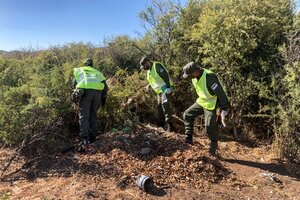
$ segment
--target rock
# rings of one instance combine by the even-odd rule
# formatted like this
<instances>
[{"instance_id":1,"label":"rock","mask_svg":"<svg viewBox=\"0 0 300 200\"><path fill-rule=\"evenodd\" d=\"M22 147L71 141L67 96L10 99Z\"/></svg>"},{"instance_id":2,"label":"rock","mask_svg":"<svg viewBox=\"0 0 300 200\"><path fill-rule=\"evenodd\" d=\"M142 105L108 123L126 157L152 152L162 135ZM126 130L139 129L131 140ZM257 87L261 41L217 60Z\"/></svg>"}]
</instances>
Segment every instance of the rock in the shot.
<instances>
[{"instance_id":1,"label":"rock","mask_svg":"<svg viewBox=\"0 0 300 200\"><path fill-rule=\"evenodd\" d=\"M260 175L261 177L265 177L269 178L270 181L277 183L282 184L282 181L272 173L261 173Z\"/></svg>"}]
</instances>

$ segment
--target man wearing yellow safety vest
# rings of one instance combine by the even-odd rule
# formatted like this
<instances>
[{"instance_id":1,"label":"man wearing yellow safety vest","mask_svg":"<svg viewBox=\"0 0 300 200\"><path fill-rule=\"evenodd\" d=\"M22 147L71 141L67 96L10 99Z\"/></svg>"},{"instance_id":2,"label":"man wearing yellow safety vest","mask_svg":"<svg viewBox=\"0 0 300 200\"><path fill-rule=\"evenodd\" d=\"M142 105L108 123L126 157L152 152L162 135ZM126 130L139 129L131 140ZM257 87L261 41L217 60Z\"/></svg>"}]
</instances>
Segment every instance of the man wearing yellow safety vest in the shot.
<instances>
[{"instance_id":1,"label":"man wearing yellow safety vest","mask_svg":"<svg viewBox=\"0 0 300 200\"><path fill-rule=\"evenodd\" d=\"M75 68L73 69L74 79L73 86L77 88L74 90L79 90L80 97L79 98L79 115L80 131L80 135L82 140L79 148L83 148L86 145L95 141L97 134L97 111L102 104L103 107L106 101L108 88L106 82L104 75L98 70L93 67L93 60L90 58L88 58L83 61L83 67Z\"/></svg>"},{"instance_id":2,"label":"man wearing yellow safety vest","mask_svg":"<svg viewBox=\"0 0 300 200\"><path fill-rule=\"evenodd\" d=\"M167 122L167 131L174 131L174 127L172 121L172 115L170 105L171 95L173 88L173 84L166 69L161 63L157 62L152 62L149 57L143 57L140 61L141 69L146 70L147 70L147 79L150 85L157 95L157 104L158 114L157 125L160 127L164 127L165 122Z\"/></svg>"},{"instance_id":3,"label":"man wearing yellow safety vest","mask_svg":"<svg viewBox=\"0 0 300 200\"><path fill-rule=\"evenodd\" d=\"M197 101L184 112L183 116L185 123L186 143L193 144L193 133L194 119L201 114L204 114L205 118L205 131L208 136L210 140L210 144L209 153L214 156L216 155L216 151L218 146L218 128L216 120L216 110L219 106L221 109L221 116L222 120L224 120L229 111L230 104L221 84L218 78L212 71L196 66L194 62L190 62L183 67L184 75L183 73L183 78L191 78L194 86L198 95Z\"/></svg>"}]
</instances>

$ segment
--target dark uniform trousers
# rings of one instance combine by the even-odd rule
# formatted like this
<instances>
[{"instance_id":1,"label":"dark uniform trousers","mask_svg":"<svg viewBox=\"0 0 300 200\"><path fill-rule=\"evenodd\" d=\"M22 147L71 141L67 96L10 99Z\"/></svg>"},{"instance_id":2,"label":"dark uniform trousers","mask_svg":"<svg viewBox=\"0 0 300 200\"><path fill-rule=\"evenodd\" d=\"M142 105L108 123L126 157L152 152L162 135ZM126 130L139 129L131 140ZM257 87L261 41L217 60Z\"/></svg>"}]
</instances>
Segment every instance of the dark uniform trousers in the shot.
<instances>
[{"instance_id":1,"label":"dark uniform trousers","mask_svg":"<svg viewBox=\"0 0 300 200\"><path fill-rule=\"evenodd\" d=\"M205 122L205 131L209 138L211 142L211 148L215 149L217 148L218 134L218 128L216 120L216 109L212 110L207 110L205 109L197 103L195 103L191 106L184 112L183 117L185 121L185 131L188 137L192 138L193 135L194 121L196 117L202 114L204 114Z\"/></svg>"},{"instance_id":2,"label":"dark uniform trousers","mask_svg":"<svg viewBox=\"0 0 300 200\"><path fill-rule=\"evenodd\" d=\"M97 111L99 108L101 104L101 90L85 89L84 93L79 103L79 113L80 133L81 137L88 140L94 139L97 135Z\"/></svg>"},{"instance_id":3,"label":"dark uniform trousers","mask_svg":"<svg viewBox=\"0 0 300 200\"><path fill-rule=\"evenodd\" d=\"M158 119L158 124L159 126L163 126L165 121L168 123L172 121L172 114L170 106L171 96L171 94L161 94L157 95L157 101ZM163 97L164 95L166 99L164 101L164 97Z\"/></svg>"}]
</instances>

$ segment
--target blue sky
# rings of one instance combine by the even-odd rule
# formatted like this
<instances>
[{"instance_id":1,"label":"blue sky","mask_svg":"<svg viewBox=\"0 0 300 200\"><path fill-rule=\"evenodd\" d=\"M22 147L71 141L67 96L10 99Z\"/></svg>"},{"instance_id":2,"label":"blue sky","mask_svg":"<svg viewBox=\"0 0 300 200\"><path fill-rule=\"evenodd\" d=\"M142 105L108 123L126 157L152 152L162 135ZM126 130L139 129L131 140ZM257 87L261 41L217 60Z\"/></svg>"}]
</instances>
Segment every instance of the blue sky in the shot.
<instances>
[{"instance_id":1,"label":"blue sky","mask_svg":"<svg viewBox=\"0 0 300 200\"><path fill-rule=\"evenodd\" d=\"M96 45L100 45L104 38L114 36L125 34L136 37L136 33L143 31L140 25L140 21L138 17L138 13L143 10L149 5L151 0L0 0L0 50L11 50L32 47L46 48L52 45L61 45L70 42L91 42ZM300 4L300 0L296 0L299 11ZM187 0L178 0L184 5Z\"/></svg>"},{"instance_id":2,"label":"blue sky","mask_svg":"<svg viewBox=\"0 0 300 200\"><path fill-rule=\"evenodd\" d=\"M50 45L59 45L76 41L91 42L96 45L101 44L104 38L114 36L125 34L132 36L137 36L136 32L142 32L140 21L138 15L139 12L145 9L147 5L150 5L150 0L0 0L0 50L10 50L32 47L46 48ZM185 0L180 1L185 3Z\"/></svg>"}]
</instances>

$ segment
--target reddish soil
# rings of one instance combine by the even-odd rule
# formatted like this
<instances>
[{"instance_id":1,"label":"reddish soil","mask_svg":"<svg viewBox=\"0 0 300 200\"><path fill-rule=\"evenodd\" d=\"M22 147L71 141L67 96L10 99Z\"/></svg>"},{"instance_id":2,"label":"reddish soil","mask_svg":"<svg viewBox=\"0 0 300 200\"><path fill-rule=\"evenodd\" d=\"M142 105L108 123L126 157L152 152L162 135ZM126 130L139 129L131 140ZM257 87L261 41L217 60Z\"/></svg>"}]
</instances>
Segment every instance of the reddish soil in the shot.
<instances>
[{"instance_id":1,"label":"reddish soil","mask_svg":"<svg viewBox=\"0 0 300 200\"><path fill-rule=\"evenodd\" d=\"M153 127L146 127L140 127L132 134L120 131L108 133L100 136L98 141L89 147L85 153L79 153L74 150L64 153L57 153L52 155L34 156L36 157L22 155L13 161L7 170L2 173L0 181L0 199L129 199L248 199L300 199L300 176L295 174L300 170L277 159L273 154L269 146L252 147L242 143L228 140L219 142L218 158L212 157L207 154L208 146L208 140L204 137L195 137L196 143L192 146L183 144L184 139L182 135L172 134ZM155 185L148 193L141 191L136 185L137 178L143 174L152 176ZM0 166L2 170L14 151L7 149L0 149ZM149 148L149 152L141 152L141 148Z\"/></svg>"}]
</instances>

